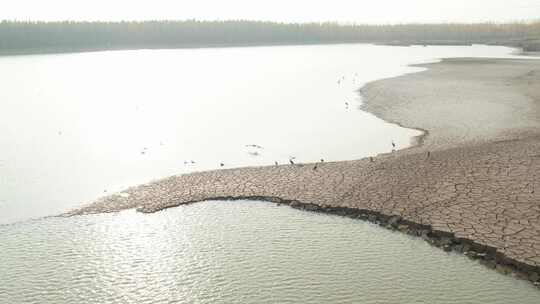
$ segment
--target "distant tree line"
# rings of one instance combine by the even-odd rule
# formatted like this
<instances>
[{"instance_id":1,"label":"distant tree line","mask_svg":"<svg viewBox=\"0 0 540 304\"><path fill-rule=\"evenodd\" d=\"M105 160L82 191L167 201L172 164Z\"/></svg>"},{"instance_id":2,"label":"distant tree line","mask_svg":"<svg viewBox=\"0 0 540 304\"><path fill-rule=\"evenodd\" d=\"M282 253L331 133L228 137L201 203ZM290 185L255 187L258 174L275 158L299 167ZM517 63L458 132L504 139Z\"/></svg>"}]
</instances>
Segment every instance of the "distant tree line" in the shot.
<instances>
[{"instance_id":1,"label":"distant tree line","mask_svg":"<svg viewBox=\"0 0 540 304\"><path fill-rule=\"evenodd\" d=\"M30 52L69 51L104 49L169 48L216 46L221 45L257 45L355 42L390 43L411 43L448 44L479 43L509 44L534 48L540 46L540 22L501 24L492 23L472 24L413 24L391 25L342 25L335 23L317 23L295 24L248 21L207 21L188 20L184 21L106 22L32 22L4 21L0 22L0 52L7 53Z\"/></svg>"}]
</instances>

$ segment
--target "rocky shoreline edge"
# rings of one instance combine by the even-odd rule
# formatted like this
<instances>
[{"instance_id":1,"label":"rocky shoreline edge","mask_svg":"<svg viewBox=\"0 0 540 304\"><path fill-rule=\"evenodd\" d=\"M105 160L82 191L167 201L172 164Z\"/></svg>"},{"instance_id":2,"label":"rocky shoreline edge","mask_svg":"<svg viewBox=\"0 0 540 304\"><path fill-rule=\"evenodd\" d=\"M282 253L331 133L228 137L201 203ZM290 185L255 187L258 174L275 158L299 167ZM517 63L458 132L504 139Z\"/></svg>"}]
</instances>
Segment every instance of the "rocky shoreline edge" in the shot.
<instances>
[{"instance_id":1,"label":"rocky shoreline edge","mask_svg":"<svg viewBox=\"0 0 540 304\"><path fill-rule=\"evenodd\" d=\"M324 205L322 206L311 203L306 203L296 200L290 200L277 197L255 196L225 196L219 197L208 198L203 201L199 201L185 202L176 206L169 206L158 211L178 206L207 201L229 201L250 200L274 203L279 206L284 205L299 210L347 217L353 219L363 220L393 231L404 233L413 237L419 237L431 245L440 249L446 252L452 252L464 255L472 260L475 260L486 267L495 270L504 275L510 275L518 279L529 281L540 290L540 267L527 264L508 257L502 253L498 252L496 248L481 244L469 239L457 237L452 233L435 229L430 225L421 224L408 220L396 215L389 215L376 211L363 209ZM143 213L153 213L158 212L155 210L148 211L143 208L137 208L137 211Z\"/></svg>"}]
</instances>

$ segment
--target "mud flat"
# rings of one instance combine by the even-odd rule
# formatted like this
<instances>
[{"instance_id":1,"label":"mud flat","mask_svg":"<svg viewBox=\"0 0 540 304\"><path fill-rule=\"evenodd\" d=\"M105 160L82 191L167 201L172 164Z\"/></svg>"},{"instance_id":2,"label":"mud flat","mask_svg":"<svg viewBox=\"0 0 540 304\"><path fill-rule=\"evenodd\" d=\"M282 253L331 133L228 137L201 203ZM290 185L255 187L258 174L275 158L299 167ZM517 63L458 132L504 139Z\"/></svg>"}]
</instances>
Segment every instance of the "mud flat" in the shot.
<instances>
[{"instance_id":1,"label":"mud flat","mask_svg":"<svg viewBox=\"0 0 540 304\"><path fill-rule=\"evenodd\" d=\"M426 131L415 147L369 159L319 164L315 170L313 164L254 167L204 172L176 176L128 189L122 193L105 197L82 208L69 212L66 216L118 211L133 208L143 212L153 212L184 204L213 199L255 199L271 201L306 210L333 213L367 220L420 237L444 250L461 252L503 273L511 273L540 285L540 61L507 59L448 59L436 64L422 65L427 71L369 83L361 90L365 109L389 121Z\"/></svg>"}]
</instances>

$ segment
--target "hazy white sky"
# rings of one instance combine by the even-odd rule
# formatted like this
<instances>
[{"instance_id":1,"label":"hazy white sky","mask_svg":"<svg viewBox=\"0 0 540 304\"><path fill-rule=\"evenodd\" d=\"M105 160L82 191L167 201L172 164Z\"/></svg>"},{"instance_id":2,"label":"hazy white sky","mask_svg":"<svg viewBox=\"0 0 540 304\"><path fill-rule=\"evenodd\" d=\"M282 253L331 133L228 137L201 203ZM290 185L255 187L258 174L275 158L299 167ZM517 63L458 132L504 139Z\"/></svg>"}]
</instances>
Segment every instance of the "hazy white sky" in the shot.
<instances>
[{"instance_id":1,"label":"hazy white sky","mask_svg":"<svg viewBox=\"0 0 540 304\"><path fill-rule=\"evenodd\" d=\"M437 22L519 21L523 20L540 19L540 0L329 0L325 1L317 0L0 0L0 19L37 20L119 20L178 19L224 20L229 19L267 20L290 22L331 21L365 23Z\"/></svg>"}]
</instances>

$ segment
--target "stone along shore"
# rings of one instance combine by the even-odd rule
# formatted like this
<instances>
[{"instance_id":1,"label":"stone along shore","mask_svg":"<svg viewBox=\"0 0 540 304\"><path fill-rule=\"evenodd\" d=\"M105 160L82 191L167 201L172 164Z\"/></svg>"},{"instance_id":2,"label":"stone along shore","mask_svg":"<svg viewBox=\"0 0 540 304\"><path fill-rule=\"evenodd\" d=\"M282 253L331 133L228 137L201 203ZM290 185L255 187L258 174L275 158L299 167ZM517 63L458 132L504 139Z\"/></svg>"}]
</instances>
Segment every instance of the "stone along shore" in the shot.
<instances>
[{"instance_id":1,"label":"stone along shore","mask_svg":"<svg viewBox=\"0 0 540 304\"><path fill-rule=\"evenodd\" d=\"M365 109L386 120L425 131L415 147L369 159L318 164L316 171L313 164L242 168L195 173L171 177L128 189L121 194L112 195L70 212L66 216L119 211L132 208L149 213L184 204L213 199L254 199L271 201L302 209L338 214L367 220L420 237L444 250L461 252L503 273L512 273L540 285L540 61L507 59L446 59L439 63L426 65L427 71L374 82L362 88Z\"/></svg>"}]
</instances>

